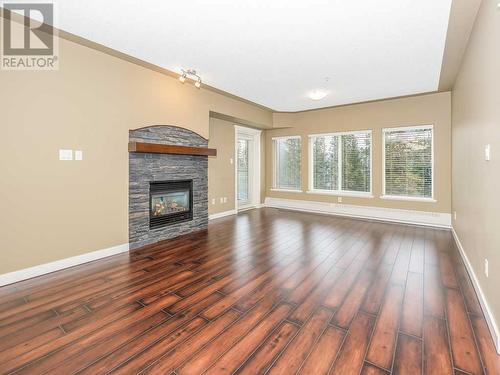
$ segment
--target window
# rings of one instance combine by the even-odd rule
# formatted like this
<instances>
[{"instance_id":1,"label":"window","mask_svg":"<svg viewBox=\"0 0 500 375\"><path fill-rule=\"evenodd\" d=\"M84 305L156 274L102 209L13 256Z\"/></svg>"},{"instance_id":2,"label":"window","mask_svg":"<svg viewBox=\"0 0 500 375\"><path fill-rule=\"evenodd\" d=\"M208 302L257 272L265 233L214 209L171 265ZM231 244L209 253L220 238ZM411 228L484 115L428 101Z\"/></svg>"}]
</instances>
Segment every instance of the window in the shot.
<instances>
[{"instance_id":1,"label":"window","mask_svg":"<svg viewBox=\"0 0 500 375\"><path fill-rule=\"evenodd\" d=\"M384 194L383 198L422 199L427 199L431 200L433 196L433 126L423 126L422 127L383 129L383 135L384 161L383 169L384 177Z\"/></svg>"},{"instance_id":2,"label":"window","mask_svg":"<svg viewBox=\"0 0 500 375\"><path fill-rule=\"evenodd\" d=\"M310 136L310 144L311 160L310 170L312 175L310 181L311 187L310 192L340 194L344 193L365 196L371 195L371 131L360 131L358 132L340 133Z\"/></svg>"},{"instance_id":3,"label":"window","mask_svg":"<svg viewBox=\"0 0 500 375\"><path fill-rule=\"evenodd\" d=\"M294 136L292 137L287 137L273 138L274 171L274 189L291 190L301 190L301 140L299 136Z\"/></svg>"}]
</instances>

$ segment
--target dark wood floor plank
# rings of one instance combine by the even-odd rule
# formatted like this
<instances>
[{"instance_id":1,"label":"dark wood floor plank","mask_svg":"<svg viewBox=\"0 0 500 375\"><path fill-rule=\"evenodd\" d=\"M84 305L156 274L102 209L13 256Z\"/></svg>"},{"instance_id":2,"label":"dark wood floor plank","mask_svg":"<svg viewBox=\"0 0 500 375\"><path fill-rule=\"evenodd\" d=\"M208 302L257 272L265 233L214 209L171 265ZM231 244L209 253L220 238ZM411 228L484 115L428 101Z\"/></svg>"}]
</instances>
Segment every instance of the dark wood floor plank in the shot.
<instances>
[{"instance_id":1,"label":"dark wood floor plank","mask_svg":"<svg viewBox=\"0 0 500 375\"><path fill-rule=\"evenodd\" d=\"M282 271L284 272L295 266L300 267L300 261L294 259L290 259L281 263L281 267L273 267L249 281L244 285L227 295L204 312L202 315L208 319L212 319L226 311L243 297L251 293L261 285L273 278L274 276ZM284 266L284 271L279 269ZM287 271L286 274L290 274Z\"/></svg>"},{"instance_id":2,"label":"dark wood floor plank","mask_svg":"<svg viewBox=\"0 0 500 375\"><path fill-rule=\"evenodd\" d=\"M201 373L211 366L219 357L233 346L262 319L269 313L276 301L271 299L266 299L249 312L237 322L215 339L196 353L191 353L195 355L177 370L178 374L190 374Z\"/></svg>"},{"instance_id":3,"label":"dark wood floor plank","mask_svg":"<svg viewBox=\"0 0 500 375\"><path fill-rule=\"evenodd\" d=\"M0 374L132 374L261 373L272 372L314 374L389 374L404 373L443 374L500 373L499 356L496 352L472 283L449 231L371 221L263 208L212 221L207 230L164 241L136 250L0 288Z\"/></svg>"},{"instance_id":4,"label":"dark wood floor plank","mask_svg":"<svg viewBox=\"0 0 500 375\"><path fill-rule=\"evenodd\" d=\"M453 370L450 351L448 335L445 321L441 319L431 316L426 316L424 319L424 373L428 375L434 375L453 374Z\"/></svg>"},{"instance_id":5,"label":"dark wood floor plank","mask_svg":"<svg viewBox=\"0 0 500 375\"><path fill-rule=\"evenodd\" d=\"M464 265L462 261L459 263L455 263L455 269L464 298L467 308L468 312L477 316L482 316L483 313L473 286L470 278Z\"/></svg>"},{"instance_id":6,"label":"dark wood floor plank","mask_svg":"<svg viewBox=\"0 0 500 375\"><path fill-rule=\"evenodd\" d=\"M471 317L472 324L477 341L482 360L484 365L486 374L500 374L500 357L497 353L486 322L484 318L479 316Z\"/></svg>"},{"instance_id":7,"label":"dark wood floor plank","mask_svg":"<svg viewBox=\"0 0 500 375\"><path fill-rule=\"evenodd\" d=\"M423 315L423 275L418 273L409 272L406 286L402 312L400 330L405 333L418 337L422 337Z\"/></svg>"},{"instance_id":8,"label":"dark wood floor plank","mask_svg":"<svg viewBox=\"0 0 500 375\"><path fill-rule=\"evenodd\" d=\"M418 273L423 274L424 270L424 265L425 243L425 229L421 228L417 228L412 246L411 253L409 268L409 272Z\"/></svg>"},{"instance_id":9,"label":"dark wood floor plank","mask_svg":"<svg viewBox=\"0 0 500 375\"><path fill-rule=\"evenodd\" d=\"M0 358L4 361L8 361L13 359L24 354L58 338L62 337L64 333L60 328L56 327L41 334L29 341L16 345L5 350L0 353Z\"/></svg>"},{"instance_id":10,"label":"dark wood floor plank","mask_svg":"<svg viewBox=\"0 0 500 375\"><path fill-rule=\"evenodd\" d=\"M370 271L363 271L351 289L332 319L332 323L337 326L346 329L348 329L352 321L356 315L359 309L367 291L373 279L373 273Z\"/></svg>"},{"instance_id":11,"label":"dark wood floor plank","mask_svg":"<svg viewBox=\"0 0 500 375\"><path fill-rule=\"evenodd\" d=\"M367 363L365 363L361 372L361 375L389 375L390 373L385 370L379 368L371 364Z\"/></svg>"},{"instance_id":12,"label":"dark wood floor plank","mask_svg":"<svg viewBox=\"0 0 500 375\"><path fill-rule=\"evenodd\" d=\"M188 320L186 324L182 325L182 318L175 319L175 317L168 321L157 326L103 358L93 363L80 372L80 374L87 374L91 375L95 374L104 373L117 368L132 358L146 350L155 344L161 345L163 350L169 350L200 329L207 323L204 319L198 317Z\"/></svg>"},{"instance_id":13,"label":"dark wood floor plank","mask_svg":"<svg viewBox=\"0 0 500 375\"><path fill-rule=\"evenodd\" d=\"M338 279L345 271L345 270L333 267L328 273L322 280L321 284L317 286L309 295L293 312L290 317L291 320L300 324L305 323L311 315L316 309L319 304L322 303L327 294L331 291L333 286Z\"/></svg>"},{"instance_id":14,"label":"dark wood floor plank","mask_svg":"<svg viewBox=\"0 0 500 375\"><path fill-rule=\"evenodd\" d=\"M20 332L24 330L29 327L39 324L53 317L57 317L57 313L53 310L46 311L26 319L5 324L0 327L0 338L9 335L13 333Z\"/></svg>"},{"instance_id":15,"label":"dark wood floor plank","mask_svg":"<svg viewBox=\"0 0 500 375\"><path fill-rule=\"evenodd\" d=\"M321 263L319 267L317 268L307 276L299 286L292 291L287 299L290 303L300 304L309 294L323 279L336 264L338 259L342 256L342 253L352 246L352 241L343 241L333 251L331 256ZM328 246L334 246L333 243Z\"/></svg>"},{"instance_id":16,"label":"dark wood floor plank","mask_svg":"<svg viewBox=\"0 0 500 375\"><path fill-rule=\"evenodd\" d=\"M374 315L378 314L379 311L382 304L386 289L392 270L393 265L389 264L383 263L377 271L373 282L366 294L362 306L363 311L367 312Z\"/></svg>"},{"instance_id":17,"label":"dark wood floor plank","mask_svg":"<svg viewBox=\"0 0 500 375\"><path fill-rule=\"evenodd\" d=\"M372 339L369 346L366 358L369 362L387 370L391 369L394 353L402 303L403 297L403 288L398 285L391 285L389 289L375 327Z\"/></svg>"},{"instance_id":18,"label":"dark wood floor plank","mask_svg":"<svg viewBox=\"0 0 500 375\"><path fill-rule=\"evenodd\" d=\"M130 327L123 330L117 330L113 336L113 332L107 337L103 338L100 333L88 336L85 340L85 346L91 346L91 350L80 351L77 357L78 361L73 358L65 361L74 368L76 362L80 363L85 370L80 373L99 373L105 369L117 367L134 355L140 352L164 337L166 337L173 331L181 327L196 317L202 311L212 304L218 301L222 297L216 294L214 294L194 305L183 313L162 321L158 324L149 321L149 315L147 314L135 324ZM137 335L132 335L129 331L136 329L137 325L143 325L150 324L141 330L137 329ZM203 323L197 321L196 326ZM57 368L62 368L59 364Z\"/></svg>"},{"instance_id":19,"label":"dark wood floor plank","mask_svg":"<svg viewBox=\"0 0 500 375\"><path fill-rule=\"evenodd\" d=\"M281 304L260 322L255 327L255 328L244 337L235 345L217 360L212 367L203 373L209 375L226 374L231 374L239 368L252 353L265 339L288 315L292 309L291 305Z\"/></svg>"},{"instance_id":20,"label":"dark wood floor plank","mask_svg":"<svg viewBox=\"0 0 500 375\"><path fill-rule=\"evenodd\" d=\"M458 291L453 289L446 289L446 300L448 325L454 366L456 368L475 375L483 373L482 365L480 360L471 326L466 311L464 302L462 297Z\"/></svg>"},{"instance_id":21,"label":"dark wood floor plank","mask_svg":"<svg viewBox=\"0 0 500 375\"><path fill-rule=\"evenodd\" d=\"M22 330L13 333L3 338L0 342L0 352L3 350L28 341L37 337L50 330L63 326L66 322L70 322L86 315L89 313L85 308L81 307L62 315L58 315L44 321L40 324L30 325L30 329Z\"/></svg>"},{"instance_id":22,"label":"dark wood floor plank","mask_svg":"<svg viewBox=\"0 0 500 375\"><path fill-rule=\"evenodd\" d=\"M299 372L301 375L316 375L327 374L333 363L343 342L345 336L345 332L335 327L329 326L324 332L312 350Z\"/></svg>"},{"instance_id":23,"label":"dark wood floor plank","mask_svg":"<svg viewBox=\"0 0 500 375\"><path fill-rule=\"evenodd\" d=\"M111 352L117 347L127 342L132 338L138 336L152 328L157 326L169 320L169 317L161 312L158 312L150 317L146 318L124 331L109 338L112 340L105 340L99 343L92 345L92 341L84 339L75 343L75 345L65 350L64 349L43 359L30 368L25 369L20 372L28 374L45 373L46 372L63 374L72 373L78 370L83 369L94 362L99 360L103 356Z\"/></svg>"},{"instance_id":24,"label":"dark wood floor plank","mask_svg":"<svg viewBox=\"0 0 500 375\"><path fill-rule=\"evenodd\" d=\"M237 374L244 375L251 375L265 373L273 361L286 346L295 335L299 329L296 325L286 322L284 322L276 331L271 334L251 357L238 369Z\"/></svg>"},{"instance_id":25,"label":"dark wood floor plank","mask_svg":"<svg viewBox=\"0 0 500 375\"><path fill-rule=\"evenodd\" d=\"M440 271L438 266L426 263L424 268L424 314L434 316L440 318L445 318L445 307L444 292L441 283Z\"/></svg>"},{"instance_id":26,"label":"dark wood floor plank","mask_svg":"<svg viewBox=\"0 0 500 375\"><path fill-rule=\"evenodd\" d=\"M419 375L423 374L422 361L422 340L400 333L398 338L393 371L393 374L398 375Z\"/></svg>"},{"instance_id":27,"label":"dark wood floor plank","mask_svg":"<svg viewBox=\"0 0 500 375\"><path fill-rule=\"evenodd\" d=\"M398 253L393 269L390 280L390 283L403 286L405 285L410 261L413 243L413 239L415 228L408 227L405 231L405 234Z\"/></svg>"},{"instance_id":28,"label":"dark wood floor plank","mask_svg":"<svg viewBox=\"0 0 500 375\"><path fill-rule=\"evenodd\" d=\"M444 251L439 253L439 261L441 273L441 277L442 283L445 287L450 288L458 288L459 286L455 272L454 268L455 268L449 253Z\"/></svg>"},{"instance_id":29,"label":"dark wood floor plank","mask_svg":"<svg viewBox=\"0 0 500 375\"><path fill-rule=\"evenodd\" d=\"M320 307L313 315L309 321L303 326L298 334L294 338L271 368L268 374L281 374L296 373L299 369L309 354L314 345L326 328L328 323L333 315L331 311Z\"/></svg>"},{"instance_id":30,"label":"dark wood floor plank","mask_svg":"<svg viewBox=\"0 0 500 375\"><path fill-rule=\"evenodd\" d=\"M326 297L323 304L327 307L331 309L337 309L341 304L343 300L348 293L352 285L361 271L363 267L363 263L360 261L354 261L344 272L341 277L337 281L332 289Z\"/></svg>"},{"instance_id":31,"label":"dark wood floor plank","mask_svg":"<svg viewBox=\"0 0 500 375\"><path fill-rule=\"evenodd\" d=\"M241 314L233 310L230 310L224 314L197 333L175 348L161 356L154 362L149 362L151 358L159 354L158 350L163 351L163 349L157 345L153 347L154 352L146 352L141 355L134 358L122 367L118 369L115 373L124 375L140 371L145 366L144 374L158 374L169 373L179 366L194 353L204 346L219 335L226 329L232 325L239 317Z\"/></svg>"},{"instance_id":32,"label":"dark wood floor plank","mask_svg":"<svg viewBox=\"0 0 500 375\"><path fill-rule=\"evenodd\" d=\"M346 338L334 363L330 374L338 375L353 374L358 374L363 367L365 354L372 332L374 324L374 318L364 313L359 313L352 323Z\"/></svg>"},{"instance_id":33,"label":"dark wood floor plank","mask_svg":"<svg viewBox=\"0 0 500 375\"><path fill-rule=\"evenodd\" d=\"M148 306L127 314L123 317L117 318L116 314L106 316L99 320L95 320L91 323L81 327L65 335L54 341L41 346L36 349L5 363L0 363L0 371L11 370L16 368L24 363L28 363L37 369L42 366L37 360L43 357L42 363L50 363L56 353L57 354L59 362L68 358L65 351L74 351L82 348L77 345L67 345L82 339L94 341L111 336L116 333L140 321L158 313L161 309L167 307L168 303L162 303L159 301ZM48 357L44 357L49 353L55 353ZM34 371L27 368L27 373Z\"/></svg>"}]
</instances>

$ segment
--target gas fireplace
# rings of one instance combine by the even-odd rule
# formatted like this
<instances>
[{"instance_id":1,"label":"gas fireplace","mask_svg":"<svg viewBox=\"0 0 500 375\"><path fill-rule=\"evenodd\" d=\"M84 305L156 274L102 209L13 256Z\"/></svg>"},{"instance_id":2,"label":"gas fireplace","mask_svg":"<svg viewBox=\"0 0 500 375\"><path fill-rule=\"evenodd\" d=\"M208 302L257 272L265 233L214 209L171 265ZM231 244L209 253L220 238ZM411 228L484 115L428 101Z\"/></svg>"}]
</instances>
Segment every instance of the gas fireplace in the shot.
<instances>
[{"instance_id":1,"label":"gas fireplace","mask_svg":"<svg viewBox=\"0 0 500 375\"><path fill-rule=\"evenodd\" d=\"M164 181L150 182L150 201L149 222L150 228L157 228L180 222L188 221L193 219L193 180L173 180L171 181Z\"/></svg>"}]
</instances>

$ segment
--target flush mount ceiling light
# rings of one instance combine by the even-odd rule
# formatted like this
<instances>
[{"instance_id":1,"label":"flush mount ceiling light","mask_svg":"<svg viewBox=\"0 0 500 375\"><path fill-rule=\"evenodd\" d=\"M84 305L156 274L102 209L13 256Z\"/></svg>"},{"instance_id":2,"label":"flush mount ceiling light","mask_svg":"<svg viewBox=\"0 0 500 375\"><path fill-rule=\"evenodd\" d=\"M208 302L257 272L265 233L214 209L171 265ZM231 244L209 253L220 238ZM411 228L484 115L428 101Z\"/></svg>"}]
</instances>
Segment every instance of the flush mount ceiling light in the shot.
<instances>
[{"instance_id":1,"label":"flush mount ceiling light","mask_svg":"<svg viewBox=\"0 0 500 375\"><path fill-rule=\"evenodd\" d=\"M313 90L308 93L308 97L313 100L317 101L322 99L326 97L329 93L328 91L324 90Z\"/></svg>"},{"instance_id":2,"label":"flush mount ceiling light","mask_svg":"<svg viewBox=\"0 0 500 375\"><path fill-rule=\"evenodd\" d=\"M181 69L182 73L179 77L179 81L183 84L186 80L186 78L190 78L195 81L194 86L199 89L201 86L202 81L200 76L196 73L196 70L192 69L186 69L188 70Z\"/></svg>"}]
</instances>

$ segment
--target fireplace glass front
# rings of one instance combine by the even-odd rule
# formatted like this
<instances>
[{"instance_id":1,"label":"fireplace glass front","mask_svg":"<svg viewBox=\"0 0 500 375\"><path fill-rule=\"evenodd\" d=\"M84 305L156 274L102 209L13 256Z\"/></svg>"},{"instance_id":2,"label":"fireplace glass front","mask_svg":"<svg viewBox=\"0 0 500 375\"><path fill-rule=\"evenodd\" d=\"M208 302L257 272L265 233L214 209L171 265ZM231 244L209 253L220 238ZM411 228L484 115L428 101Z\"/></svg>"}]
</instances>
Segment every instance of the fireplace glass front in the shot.
<instances>
[{"instance_id":1,"label":"fireplace glass front","mask_svg":"<svg viewBox=\"0 0 500 375\"><path fill-rule=\"evenodd\" d=\"M184 180L180 181L162 181L150 183L150 228L156 228L178 222L192 219L192 180Z\"/></svg>"}]
</instances>

